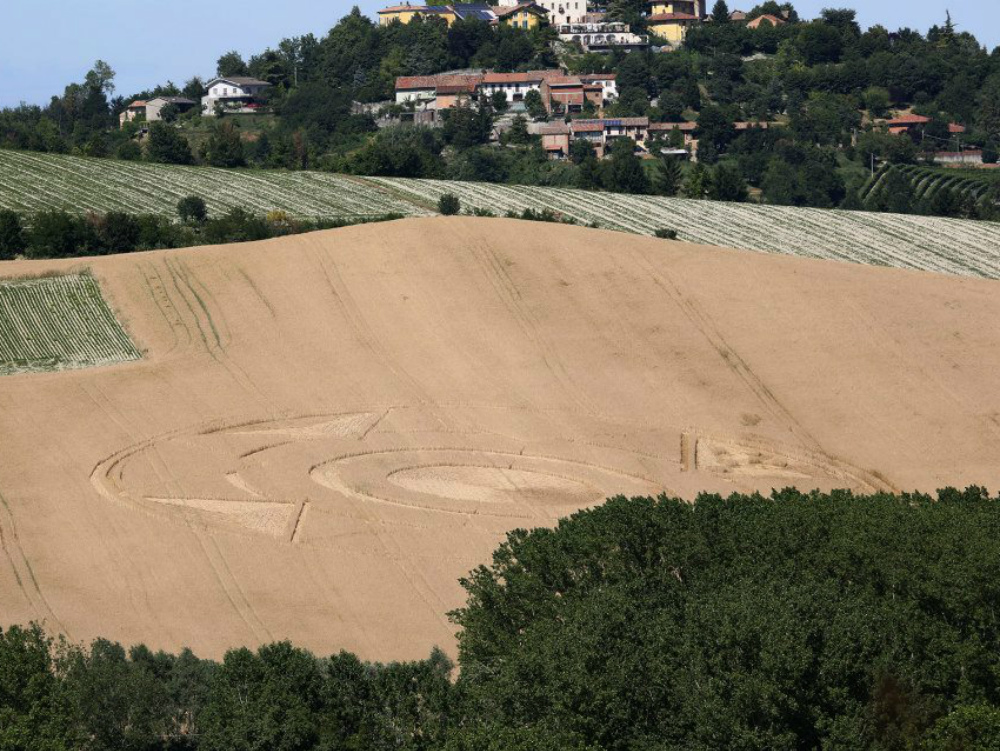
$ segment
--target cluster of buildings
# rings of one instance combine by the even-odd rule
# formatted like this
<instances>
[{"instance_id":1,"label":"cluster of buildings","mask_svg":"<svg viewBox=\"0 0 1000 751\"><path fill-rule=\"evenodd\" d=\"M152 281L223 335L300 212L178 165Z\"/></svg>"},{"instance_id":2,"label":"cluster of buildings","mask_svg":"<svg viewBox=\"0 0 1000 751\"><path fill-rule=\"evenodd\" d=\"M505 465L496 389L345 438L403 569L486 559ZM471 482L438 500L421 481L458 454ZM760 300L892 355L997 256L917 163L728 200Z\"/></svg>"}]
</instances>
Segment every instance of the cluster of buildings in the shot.
<instances>
[{"instance_id":1,"label":"cluster of buildings","mask_svg":"<svg viewBox=\"0 0 1000 751\"><path fill-rule=\"evenodd\" d=\"M441 5L416 5L409 2L384 8L378 12L380 25L387 25L395 22L408 23L415 18L437 17L446 21L449 26L459 20L476 19L495 25L507 24L516 28L532 29L544 23L555 27L562 41L579 43L585 50L602 51L616 48L635 49L649 46L649 35L633 33L627 24L606 21L604 12L592 12L587 0L500 0L496 5L473 3ZM683 42L688 29L706 19L705 0L646 0L648 29L674 46Z\"/></svg>"},{"instance_id":2,"label":"cluster of buildings","mask_svg":"<svg viewBox=\"0 0 1000 751\"><path fill-rule=\"evenodd\" d=\"M547 112L551 114L570 114L583 112L588 103L596 110L601 110L607 102L617 98L616 77L614 73L569 75L558 69L512 73L477 72L426 76L409 76L396 78L395 98L396 104L412 104L414 109L435 112L467 104L483 96L493 96L500 92L515 110L522 109L529 92L537 91Z\"/></svg>"},{"instance_id":3,"label":"cluster of buildings","mask_svg":"<svg viewBox=\"0 0 1000 751\"><path fill-rule=\"evenodd\" d=\"M232 113L255 113L262 107L260 100L265 90L271 87L270 83L255 78L234 76L215 78L207 84L207 94L201 98L201 114L205 116L214 116L219 108ZM173 107L180 115L199 105L193 99L177 96L161 96L153 99L133 101L119 116L120 125L140 119L150 122L163 120L163 110L169 106Z\"/></svg>"}]
</instances>

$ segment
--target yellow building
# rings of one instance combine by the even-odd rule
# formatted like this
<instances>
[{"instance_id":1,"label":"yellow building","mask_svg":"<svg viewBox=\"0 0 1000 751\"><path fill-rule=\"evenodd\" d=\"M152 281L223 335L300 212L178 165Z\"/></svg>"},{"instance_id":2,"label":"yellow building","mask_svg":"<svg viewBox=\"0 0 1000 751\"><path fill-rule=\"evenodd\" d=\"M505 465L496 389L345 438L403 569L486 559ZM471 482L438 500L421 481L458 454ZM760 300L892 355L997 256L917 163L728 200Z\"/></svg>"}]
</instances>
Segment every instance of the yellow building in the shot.
<instances>
[{"instance_id":1,"label":"yellow building","mask_svg":"<svg viewBox=\"0 0 1000 751\"><path fill-rule=\"evenodd\" d=\"M690 27L701 22L704 16L701 0L648 0L647 5L648 12L647 27L650 32L668 41L673 45L678 45L683 42Z\"/></svg>"},{"instance_id":2,"label":"yellow building","mask_svg":"<svg viewBox=\"0 0 1000 751\"><path fill-rule=\"evenodd\" d=\"M528 29L534 29L546 22L548 11L544 8L532 2L519 4L515 6L499 7L493 9L498 22L506 24L515 28Z\"/></svg>"},{"instance_id":3,"label":"yellow building","mask_svg":"<svg viewBox=\"0 0 1000 751\"><path fill-rule=\"evenodd\" d=\"M396 21L405 24L409 23L418 16L423 18L432 17L443 18L450 27L456 20L478 20L495 25L501 23L523 29L533 29L545 22L548 11L533 2L522 2L515 5L496 7L485 4L473 3L434 6L405 4L387 7L378 12L380 26L386 26Z\"/></svg>"},{"instance_id":4,"label":"yellow building","mask_svg":"<svg viewBox=\"0 0 1000 751\"><path fill-rule=\"evenodd\" d=\"M378 11L379 21L380 26L386 26L395 21L405 24L409 23L418 15L424 18L433 16L443 18L450 27L458 17L451 6L437 6L413 5L407 4L391 6Z\"/></svg>"}]
</instances>

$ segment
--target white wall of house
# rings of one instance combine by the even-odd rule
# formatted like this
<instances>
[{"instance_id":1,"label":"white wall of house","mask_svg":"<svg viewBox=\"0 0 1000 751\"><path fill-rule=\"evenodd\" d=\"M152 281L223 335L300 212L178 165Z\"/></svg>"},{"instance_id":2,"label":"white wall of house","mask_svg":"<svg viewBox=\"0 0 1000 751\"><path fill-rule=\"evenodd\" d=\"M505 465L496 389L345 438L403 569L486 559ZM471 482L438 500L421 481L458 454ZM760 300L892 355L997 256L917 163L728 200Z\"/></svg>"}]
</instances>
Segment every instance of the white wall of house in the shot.
<instances>
[{"instance_id":1,"label":"white wall of house","mask_svg":"<svg viewBox=\"0 0 1000 751\"><path fill-rule=\"evenodd\" d=\"M535 0L536 4L549 11L548 19L550 24L557 26L567 24L582 23L588 11L587 6L587 0Z\"/></svg>"},{"instance_id":2,"label":"white wall of house","mask_svg":"<svg viewBox=\"0 0 1000 751\"><path fill-rule=\"evenodd\" d=\"M502 91L506 96L508 102L523 101L527 93L532 90L540 90L541 82L535 81L533 82L501 83L502 82L486 83L480 84L479 89L480 92L490 96L497 91Z\"/></svg>"},{"instance_id":3,"label":"white wall of house","mask_svg":"<svg viewBox=\"0 0 1000 751\"><path fill-rule=\"evenodd\" d=\"M395 96L395 100L397 104L404 104L411 101L419 103L424 102L431 101L436 98L436 89L432 87L420 89L411 89L396 91Z\"/></svg>"},{"instance_id":4,"label":"white wall of house","mask_svg":"<svg viewBox=\"0 0 1000 751\"><path fill-rule=\"evenodd\" d=\"M248 84L242 85L226 80L220 80L209 87L207 95L202 98L202 115L214 116L215 106L219 101L224 103L228 100L253 97L270 87L263 84Z\"/></svg>"}]
</instances>

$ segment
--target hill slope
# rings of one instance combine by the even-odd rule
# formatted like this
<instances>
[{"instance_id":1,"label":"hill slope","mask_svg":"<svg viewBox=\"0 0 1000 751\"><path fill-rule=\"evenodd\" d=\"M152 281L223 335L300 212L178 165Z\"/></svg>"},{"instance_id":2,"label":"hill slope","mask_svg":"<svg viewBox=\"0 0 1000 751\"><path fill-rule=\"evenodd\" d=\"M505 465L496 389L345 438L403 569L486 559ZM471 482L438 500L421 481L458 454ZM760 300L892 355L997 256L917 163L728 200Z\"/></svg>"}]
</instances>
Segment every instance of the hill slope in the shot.
<instances>
[{"instance_id":1,"label":"hill slope","mask_svg":"<svg viewBox=\"0 0 1000 751\"><path fill-rule=\"evenodd\" d=\"M683 241L777 253L996 279L1000 279L1000 225L930 217L741 204L592 192L568 189L432 180L345 177L328 173L214 169L205 167L181 167L0 150L0 207L32 212L55 207L78 212L118 210L175 215L177 200L186 195L201 194L215 213L237 206L263 212L278 208L298 217L345 218L390 213L417 215L432 213L442 193L459 195L464 210L482 209L501 215L509 211L551 209L580 223L651 236L658 229L675 229Z\"/></svg>"},{"instance_id":2,"label":"hill slope","mask_svg":"<svg viewBox=\"0 0 1000 751\"><path fill-rule=\"evenodd\" d=\"M457 578L487 558L507 529L544 524L617 493L767 490L774 486L933 489L950 484L1000 485L1000 329L1000 300L993 282L697 247L580 228L492 219L434 218L356 227L261 243L126 255L75 262L17 262L1 267L12 276L90 268L145 358L105 368L3 377L0 392L0 537L4 545L0 592L5 623L41 618L78 640L98 635L218 656L226 647L287 637L322 653L344 648L378 659L422 657L433 644L454 646L445 613L462 601Z\"/></svg>"}]
</instances>

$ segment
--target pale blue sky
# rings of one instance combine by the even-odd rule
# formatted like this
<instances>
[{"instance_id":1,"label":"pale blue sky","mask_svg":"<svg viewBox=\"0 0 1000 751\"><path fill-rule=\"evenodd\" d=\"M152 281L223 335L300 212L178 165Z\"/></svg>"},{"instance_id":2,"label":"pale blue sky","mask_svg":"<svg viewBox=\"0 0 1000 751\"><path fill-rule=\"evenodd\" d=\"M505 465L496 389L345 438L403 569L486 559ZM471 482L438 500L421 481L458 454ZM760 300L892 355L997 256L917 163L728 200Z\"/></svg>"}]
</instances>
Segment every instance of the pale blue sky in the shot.
<instances>
[{"instance_id":1,"label":"pale blue sky","mask_svg":"<svg viewBox=\"0 0 1000 751\"><path fill-rule=\"evenodd\" d=\"M117 73L118 94L126 95L170 79L179 84L193 75L212 76L218 55L235 48L247 56L279 41L283 37L307 33L324 34L352 5L324 0L250 0L236 4L197 0L170 0L160 3L124 0L3 0L5 6L0 29L0 106L16 105L21 101L45 104L51 95L60 93L67 82L80 81L94 60L100 58L110 63ZM795 4L803 18L815 16L822 7L856 7L863 26L880 23L892 29L906 26L924 31L943 20L946 3L933 0L801 0ZM990 49L1000 44L1000 3L995 0L968 0L950 9L960 30L970 30ZM370 0L361 3L362 10L370 14L386 3ZM730 8L750 9L755 1L730 2Z\"/></svg>"}]
</instances>

